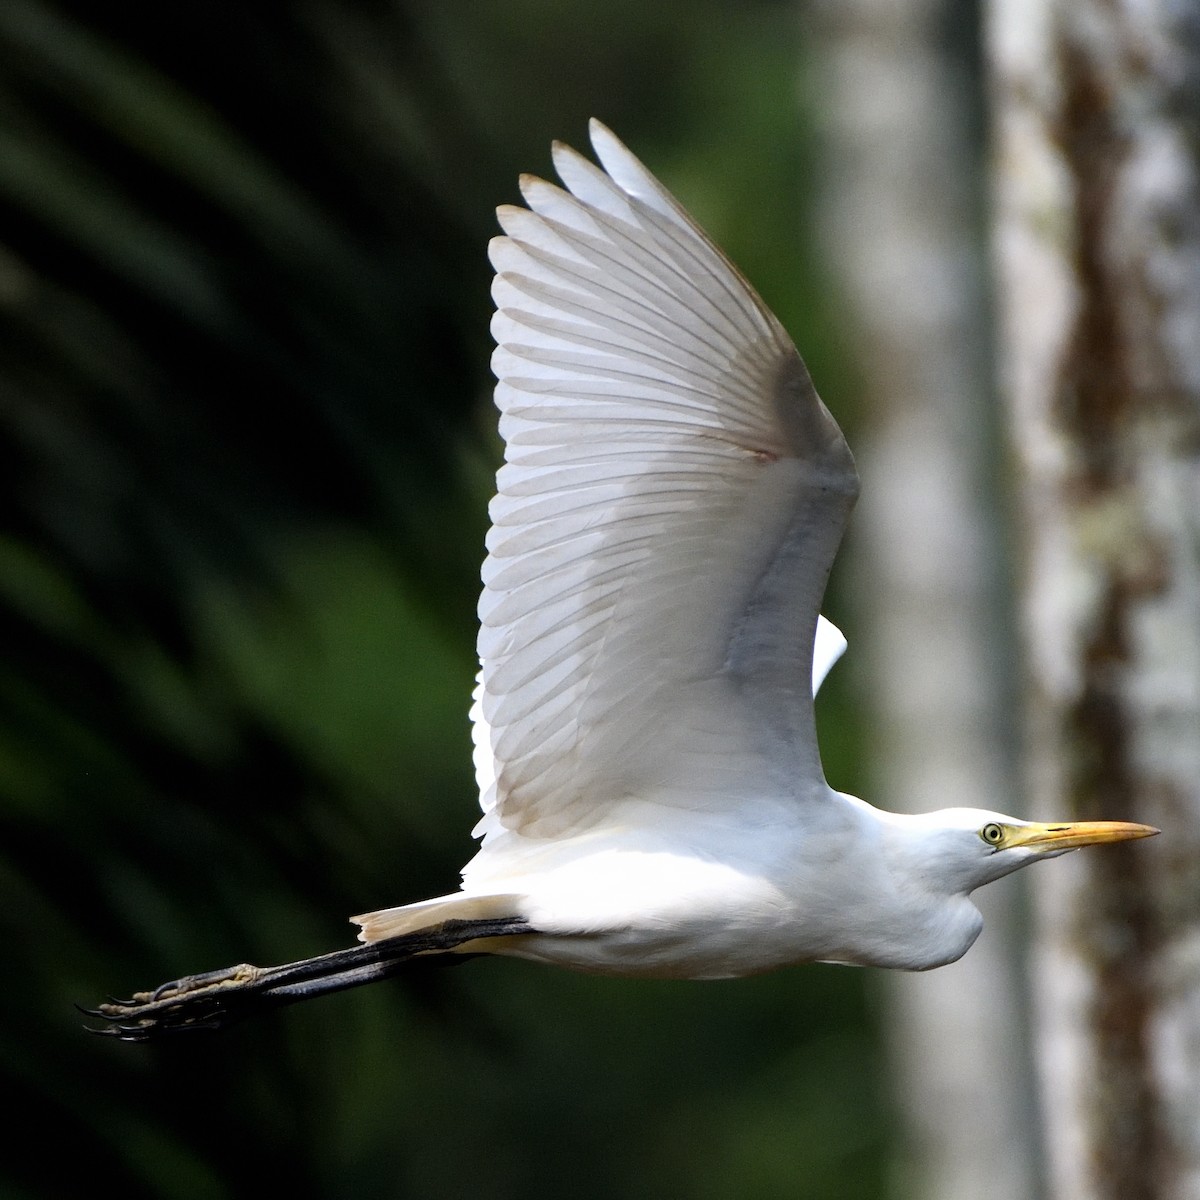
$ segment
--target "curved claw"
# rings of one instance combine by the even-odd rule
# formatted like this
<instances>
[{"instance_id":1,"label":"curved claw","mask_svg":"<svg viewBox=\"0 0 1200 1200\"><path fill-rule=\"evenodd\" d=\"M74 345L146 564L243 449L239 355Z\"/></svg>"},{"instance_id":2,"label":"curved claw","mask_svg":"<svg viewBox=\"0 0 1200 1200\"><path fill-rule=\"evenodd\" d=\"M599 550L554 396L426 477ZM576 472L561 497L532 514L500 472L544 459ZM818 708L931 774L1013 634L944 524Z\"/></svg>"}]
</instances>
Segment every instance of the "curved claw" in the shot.
<instances>
[{"instance_id":1,"label":"curved claw","mask_svg":"<svg viewBox=\"0 0 1200 1200\"><path fill-rule=\"evenodd\" d=\"M101 1028L85 1026L88 1032L129 1041L145 1041L169 1033L219 1029L233 1023L240 1016L210 995L196 994L183 1000L177 998L128 1006L102 1005L96 1009L77 1008L87 1016L106 1022Z\"/></svg>"},{"instance_id":2,"label":"curved claw","mask_svg":"<svg viewBox=\"0 0 1200 1200\"><path fill-rule=\"evenodd\" d=\"M89 1028L91 1032L128 1041L145 1041L164 1033L219 1029L234 1022L256 1002L263 1001L258 984L267 973L246 963L231 967L189 976L162 984L152 991L135 993L129 1001L112 997L95 1008L75 1007L85 1015L108 1023L105 1028ZM240 1012L233 1012L226 999L241 998Z\"/></svg>"},{"instance_id":3,"label":"curved claw","mask_svg":"<svg viewBox=\"0 0 1200 1200\"><path fill-rule=\"evenodd\" d=\"M109 1026L102 1027L84 1026L84 1031L94 1036L107 1037L113 1037L125 1041L136 1041L145 1040L146 1035L139 1036L136 1027Z\"/></svg>"},{"instance_id":4,"label":"curved claw","mask_svg":"<svg viewBox=\"0 0 1200 1200\"><path fill-rule=\"evenodd\" d=\"M101 1018L115 1023L102 1027L84 1026L86 1032L98 1036L115 1038L122 1041L139 1043L159 1039L163 1036L195 1032L216 1032L226 1027L228 1023L215 1014L207 1019L191 1018L181 1023L165 1022L150 1020L134 1024L116 1023L120 1018L100 1013Z\"/></svg>"}]
</instances>

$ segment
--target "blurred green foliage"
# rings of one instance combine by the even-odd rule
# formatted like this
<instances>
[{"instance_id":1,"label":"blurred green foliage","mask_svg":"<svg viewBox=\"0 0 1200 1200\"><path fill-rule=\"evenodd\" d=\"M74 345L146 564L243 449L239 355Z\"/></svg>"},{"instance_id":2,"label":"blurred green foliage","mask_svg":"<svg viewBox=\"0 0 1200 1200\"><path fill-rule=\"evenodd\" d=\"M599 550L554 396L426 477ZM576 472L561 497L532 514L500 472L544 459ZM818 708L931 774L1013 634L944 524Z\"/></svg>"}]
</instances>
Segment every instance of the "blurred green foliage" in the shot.
<instances>
[{"instance_id":1,"label":"blurred green foliage","mask_svg":"<svg viewBox=\"0 0 1200 1200\"><path fill-rule=\"evenodd\" d=\"M6 1118L0 1196L273 1196L874 1197L881 1193L887 1142L876 1043L861 973L819 966L733 984L653 984L583 978L511 962L478 962L336 997L207 1040L138 1048L86 1037L70 1005L233 961L279 962L346 944L348 914L452 889L476 818L467 726L479 560L498 446L490 400L486 245L495 203L514 201L519 170L548 171L551 136L582 144L588 115L606 119L706 223L794 331L833 409L846 418L846 378L806 221L813 146L797 83L804 66L803 14L787 3L326 0L264 9L217 0L150 13L144 7L7 0L0 8L0 491L0 911L7 968L0 1004ZM853 789L858 745L836 674L822 713L830 778Z\"/></svg>"}]
</instances>

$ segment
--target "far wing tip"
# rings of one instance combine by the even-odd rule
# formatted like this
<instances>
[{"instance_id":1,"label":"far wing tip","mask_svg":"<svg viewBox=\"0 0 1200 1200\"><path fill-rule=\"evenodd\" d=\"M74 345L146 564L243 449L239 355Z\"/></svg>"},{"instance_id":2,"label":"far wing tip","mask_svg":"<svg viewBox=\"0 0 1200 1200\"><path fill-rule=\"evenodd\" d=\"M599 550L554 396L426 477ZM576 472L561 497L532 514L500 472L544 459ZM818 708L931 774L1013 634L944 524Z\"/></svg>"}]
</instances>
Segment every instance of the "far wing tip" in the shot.
<instances>
[{"instance_id":1,"label":"far wing tip","mask_svg":"<svg viewBox=\"0 0 1200 1200\"><path fill-rule=\"evenodd\" d=\"M849 644L839 628L823 616L819 616L814 641L812 671L812 692L815 697L832 667L840 659Z\"/></svg>"}]
</instances>

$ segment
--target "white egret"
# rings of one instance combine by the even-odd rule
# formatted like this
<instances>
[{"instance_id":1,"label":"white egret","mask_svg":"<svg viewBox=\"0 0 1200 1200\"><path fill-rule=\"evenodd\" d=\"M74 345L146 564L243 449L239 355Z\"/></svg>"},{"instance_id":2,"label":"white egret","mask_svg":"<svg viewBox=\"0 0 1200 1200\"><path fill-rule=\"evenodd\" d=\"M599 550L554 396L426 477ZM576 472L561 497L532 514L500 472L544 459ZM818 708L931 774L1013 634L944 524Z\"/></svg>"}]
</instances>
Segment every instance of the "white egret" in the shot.
<instances>
[{"instance_id":1,"label":"white egret","mask_svg":"<svg viewBox=\"0 0 1200 1200\"><path fill-rule=\"evenodd\" d=\"M137 1040L170 1030L220 1026L248 1012L381 978L415 955L490 953L627 976L702 978L740 976L816 960L924 970L957 960L977 938L983 920L969 898L974 889L1031 863L1091 844L1148 836L1157 830L1125 822L1038 823L956 806L918 816L885 812L831 789L822 773L812 698L846 642L817 611L859 485L850 451L788 336L742 275L650 173L603 125L593 121L590 136L603 170L562 144L552 154L565 190L530 175L520 181L527 208L501 207L502 236L492 241L496 393L506 454L491 511L478 646L481 668L472 712L483 840L454 894L358 916L362 946L277 968L238 967L186 978L100 1009L116 1035Z\"/></svg>"}]
</instances>

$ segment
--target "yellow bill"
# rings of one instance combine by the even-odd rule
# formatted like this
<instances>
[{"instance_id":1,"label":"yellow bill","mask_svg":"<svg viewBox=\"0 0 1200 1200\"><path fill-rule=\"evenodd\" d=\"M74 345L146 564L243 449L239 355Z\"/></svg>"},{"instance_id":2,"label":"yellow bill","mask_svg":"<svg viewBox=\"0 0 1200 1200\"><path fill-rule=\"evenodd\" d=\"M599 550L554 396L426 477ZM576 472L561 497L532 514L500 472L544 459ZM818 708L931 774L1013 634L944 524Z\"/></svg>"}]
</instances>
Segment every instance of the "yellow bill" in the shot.
<instances>
[{"instance_id":1,"label":"yellow bill","mask_svg":"<svg viewBox=\"0 0 1200 1200\"><path fill-rule=\"evenodd\" d=\"M1082 821L1078 822L1043 823L1032 822L1016 826L1008 826L1005 830L1004 848L1024 846L1039 851L1062 851L1081 847L1142 838L1158 834L1161 830L1144 824L1114 821Z\"/></svg>"}]
</instances>

